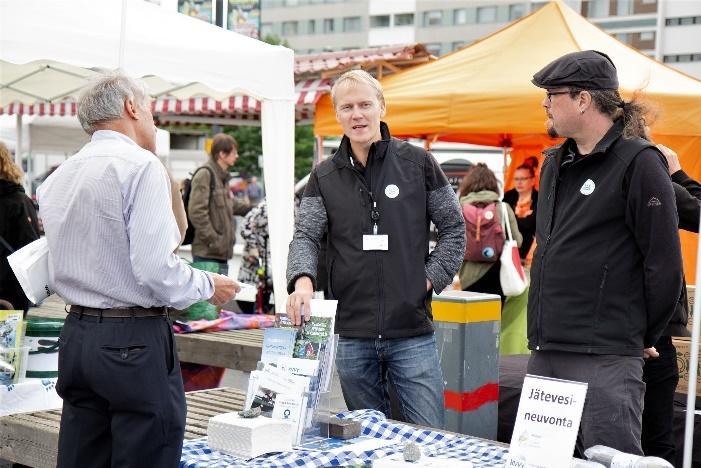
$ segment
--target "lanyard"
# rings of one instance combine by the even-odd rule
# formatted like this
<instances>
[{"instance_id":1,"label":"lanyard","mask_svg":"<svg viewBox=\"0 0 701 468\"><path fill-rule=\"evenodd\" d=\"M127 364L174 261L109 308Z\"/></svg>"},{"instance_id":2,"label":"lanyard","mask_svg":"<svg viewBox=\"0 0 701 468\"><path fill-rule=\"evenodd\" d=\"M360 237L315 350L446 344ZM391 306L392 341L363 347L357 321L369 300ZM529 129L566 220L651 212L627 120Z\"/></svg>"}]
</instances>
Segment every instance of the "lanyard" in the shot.
<instances>
[{"instance_id":1,"label":"lanyard","mask_svg":"<svg viewBox=\"0 0 701 468\"><path fill-rule=\"evenodd\" d=\"M370 213L370 218L373 225L373 235L378 235L378 225L380 218L380 212L377 207L377 203L372 192L368 192L372 203L372 207Z\"/></svg>"},{"instance_id":2,"label":"lanyard","mask_svg":"<svg viewBox=\"0 0 701 468\"><path fill-rule=\"evenodd\" d=\"M377 206L377 202L372 191L370 180L367 179L370 175L370 158L368 158L368 163L365 169L366 173L365 177L360 175L357 169L354 169L356 175L360 178L362 183L366 186L367 192L371 201L370 220L373 227L373 235L378 235L378 226L380 218L380 212ZM355 167L355 162L352 156L348 156L352 167ZM382 181L384 178L384 163L380 175Z\"/></svg>"}]
</instances>

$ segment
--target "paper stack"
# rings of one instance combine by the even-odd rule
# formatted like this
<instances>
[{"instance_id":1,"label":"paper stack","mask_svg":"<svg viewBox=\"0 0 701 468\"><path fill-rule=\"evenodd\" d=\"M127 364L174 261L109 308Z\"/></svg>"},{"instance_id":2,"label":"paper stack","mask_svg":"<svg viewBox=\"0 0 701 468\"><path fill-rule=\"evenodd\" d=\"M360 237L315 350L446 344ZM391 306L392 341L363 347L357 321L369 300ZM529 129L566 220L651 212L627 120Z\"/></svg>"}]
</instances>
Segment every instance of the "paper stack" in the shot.
<instances>
[{"instance_id":1,"label":"paper stack","mask_svg":"<svg viewBox=\"0 0 701 468\"><path fill-rule=\"evenodd\" d=\"M213 450L221 451L240 458L249 459L268 453L288 451L292 450L292 443L289 435L293 425L286 421L263 417L249 418L242 418L236 413L225 413L210 418L207 431L209 447Z\"/></svg>"}]
</instances>

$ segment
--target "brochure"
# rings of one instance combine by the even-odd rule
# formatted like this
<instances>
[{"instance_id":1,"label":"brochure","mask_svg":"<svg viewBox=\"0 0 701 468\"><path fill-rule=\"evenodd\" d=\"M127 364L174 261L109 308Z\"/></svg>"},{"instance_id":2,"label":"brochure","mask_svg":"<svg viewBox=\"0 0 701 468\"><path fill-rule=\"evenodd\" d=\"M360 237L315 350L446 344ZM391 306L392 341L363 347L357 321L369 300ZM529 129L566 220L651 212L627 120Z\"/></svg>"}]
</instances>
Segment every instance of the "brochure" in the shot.
<instances>
[{"instance_id":1,"label":"brochure","mask_svg":"<svg viewBox=\"0 0 701 468\"><path fill-rule=\"evenodd\" d=\"M264 335L261 357L261 362L267 364L271 363L276 364L281 357L291 357L293 352L297 330L284 328L269 328L265 330Z\"/></svg>"}]
</instances>

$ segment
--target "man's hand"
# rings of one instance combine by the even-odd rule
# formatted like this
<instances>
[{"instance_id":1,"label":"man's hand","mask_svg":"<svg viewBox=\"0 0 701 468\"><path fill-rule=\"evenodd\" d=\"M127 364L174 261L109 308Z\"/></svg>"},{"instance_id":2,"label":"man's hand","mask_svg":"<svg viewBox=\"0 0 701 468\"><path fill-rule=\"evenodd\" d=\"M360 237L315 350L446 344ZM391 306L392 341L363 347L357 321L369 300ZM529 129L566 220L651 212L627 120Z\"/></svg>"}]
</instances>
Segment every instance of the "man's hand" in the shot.
<instances>
[{"instance_id":1,"label":"man's hand","mask_svg":"<svg viewBox=\"0 0 701 468\"><path fill-rule=\"evenodd\" d=\"M657 352L655 347L650 347L652 348L645 348L643 354L644 359L657 358L659 357L659 353Z\"/></svg>"},{"instance_id":2,"label":"man's hand","mask_svg":"<svg viewBox=\"0 0 701 468\"><path fill-rule=\"evenodd\" d=\"M657 144L656 147L662 152L666 159L669 167L669 174L671 175L680 170L681 170L681 166L677 155L674 151L667 147L661 144Z\"/></svg>"},{"instance_id":3,"label":"man's hand","mask_svg":"<svg viewBox=\"0 0 701 468\"><path fill-rule=\"evenodd\" d=\"M286 308L287 316L295 326L302 325L302 316L304 321L308 321L310 317L310 309L309 305L313 294L313 285L311 279L305 275L296 280L295 285L295 291L288 296Z\"/></svg>"},{"instance_id":4,"label":"man's hand","mask_svg":"<svg viewBox=\"0 0 701 468\"><path fill-rule=\"evenodd\" d=\"M229 277L214 273L209 273L210 277L212 278L215 290L213 296L207 301L214 305L219 306L223 305L232 300L241 289L238 283Z\"/></svg>"},{"instance_id":5,"label":"man's hand","mask_svg":"<svg viewBox=\"0 0 701 468\"><path fill-rule=\"evenodd\" d=\"M429 292L433 287L431 280L430 281L427 277L426 282L426 292Z\"/></svg>"}]
</instances>

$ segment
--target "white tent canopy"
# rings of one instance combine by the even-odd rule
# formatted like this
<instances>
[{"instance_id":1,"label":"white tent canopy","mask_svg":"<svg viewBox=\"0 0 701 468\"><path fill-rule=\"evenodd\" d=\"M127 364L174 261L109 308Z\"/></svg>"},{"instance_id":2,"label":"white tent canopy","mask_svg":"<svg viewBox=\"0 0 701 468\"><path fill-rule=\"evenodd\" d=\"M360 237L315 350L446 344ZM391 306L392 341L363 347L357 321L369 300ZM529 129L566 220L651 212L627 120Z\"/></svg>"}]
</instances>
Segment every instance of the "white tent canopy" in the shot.
<instances>
[{"instance_id":1,"label":"white tent canopy","mask_svg":"<svg viewBox=\"0 0 701 468\"><path fill-rule=\"evenodd\" d=\"M270 241L276 304L284 304L286 296L285 272L287 247L292 235L293 213L294 123L294 63L292 49L266 44L140 0L106 1L82 0L0 0L0 105L17 104L56 103L67 97L74 97L89 77L101 70L121 69L131 76L144 78L154 96L171 95L180 99L196 96L220 98L234 94L245 94L261 100L264 171L269 213Z\"/></svg>"}]
</instances>

